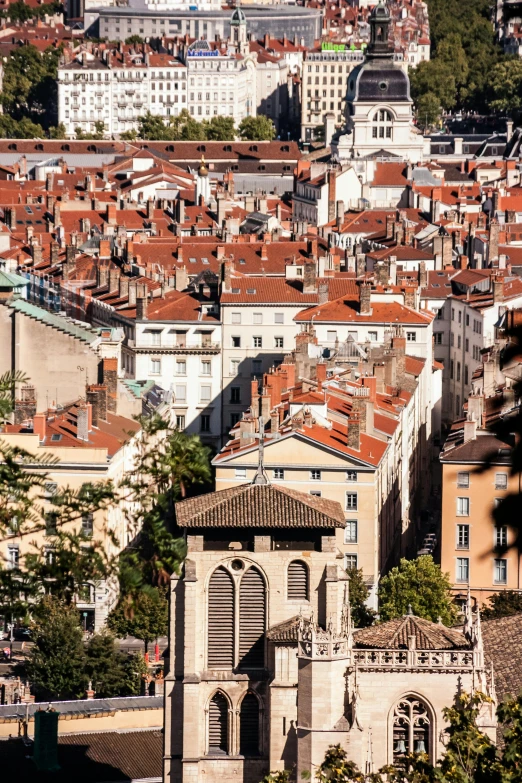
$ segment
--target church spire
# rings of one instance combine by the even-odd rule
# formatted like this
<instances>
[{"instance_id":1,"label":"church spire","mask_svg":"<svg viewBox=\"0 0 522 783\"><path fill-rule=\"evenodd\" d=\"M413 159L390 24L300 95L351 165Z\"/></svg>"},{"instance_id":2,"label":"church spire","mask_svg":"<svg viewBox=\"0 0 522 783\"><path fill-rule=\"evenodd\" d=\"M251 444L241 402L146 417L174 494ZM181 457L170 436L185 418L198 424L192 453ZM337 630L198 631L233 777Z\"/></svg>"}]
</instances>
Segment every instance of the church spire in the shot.
<instances>
[{"instance_id":1,"label":"church spire","mask_svg":"<svg viewBox=\"0 0 522 783\"><path fill-rule=\"evenodd\" d=\"M391 17L387 5L383 0L379 0L378 4L373 10L370 16L370 43L368 47L368 55L372 57L390 57L393 53L389 43L389 37L391 22Z\"/></svg>"}]
</instances>

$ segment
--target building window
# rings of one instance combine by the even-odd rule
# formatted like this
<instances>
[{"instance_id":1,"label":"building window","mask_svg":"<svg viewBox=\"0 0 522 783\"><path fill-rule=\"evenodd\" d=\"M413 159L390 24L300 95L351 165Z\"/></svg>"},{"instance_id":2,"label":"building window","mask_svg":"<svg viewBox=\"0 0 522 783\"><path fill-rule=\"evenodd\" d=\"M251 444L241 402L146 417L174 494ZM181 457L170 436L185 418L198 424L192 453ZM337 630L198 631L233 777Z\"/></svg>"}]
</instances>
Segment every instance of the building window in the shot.
<instances>
[{"instance_id":1,"label":"building window","mask_svg":"<svg viewBox=\"0 0 522 783\"><path fill-rule=\"evenodd\" d=\"M434 334L434 343L437 345L441 345L442 343L443 333L437 332L435 333Z\"/></svg>"},{"instance_id":2,"label":"building window","mask_svg":"<svg viewBox=\"0 0 522 783\"><path fill-rule=\"evenodd\" d=\"M351 492L346 492L346 503L345 508L352 511L357 510L358 504L358 498L357 493Z\"/></svg>"},{"instance_id":3,"label":"building window","mask_svg":"<svg viewBox=\"0 0 522 783\"><path fill-rule=\"evenodd\" d=\"M309 494L312 496L316 497L320 497L322 496L322 492L319 490L310 490Z\"/></svg>"},{"instance_id":4,"label":"building window","mask_svg":"<svg viewBox=\"0 0 522 783\"><path fill-rule=\"evenodd\" d=\"M283 324L284 322L284 313L275 313L274 316L274 323L277 324Z\"/></svg>"},{"instance_id":5,"label":"building window","mask_svg":"<svg viewBox=\"0 0 522 783\"><path fill-rule=\"evenodd\" d=\"M240 359L232 359L230 363L230 375L236 377L239 373Z\"/></svg>"},{"instance_id":6,"label":"building window","mask_svg":"<svg viewBox=\"0 0 522 783\"><path fill-rule=\"evenodd\" d=\"M56 494L58 490L58 484L54 482L46 482L44 486L44 488L45 498L49 499L56 495Z\"/></svg>"},{"instance_id":7,"label":"building window","mask_svg":"<svg viewBox=\"0 0 522 783\"><path fill-rule=\"evenodd\" d=\"M357 482L357 471L353 470L347 470L346 473L346 481L351 482Z\"/></svg>"},{"instance_id":8,"label":"building window","mask_svg":"<svg viewBox=\"0 0 522 783\"><path fill-rule=\"evenodd\" d=\"M469 558L462 558L458 557L457 560L456 581L458 582L465 583L469 582Z\"/></svg>"},{"instance_id":9,"label":"building window","mask_svg":"<svg viewBox=\"0 0 522 783\"><path fill-rule=\"evenodd\" d=\"M495 473L495 489L506 490L508 483L508 477L507 473Z\"/></svg>"},{"instance_id":10,"label":"building window","mask_svg":"<svg viewBox=\"0 0 522 783\"><path fill-rule=\"evenodd\" d=\"M178 431L182 431L185 429L186 419L184 415L176 415L176 428Z\"/></svg>"},{"instance_id":11,"label":"building window","mask_svg":"<svg viewBox=\"0 0 522 783\"><path fill-rule=\"evenodd\" d=\"M242 479L246 479L247 477L247 469L245 468L235 468L235 478Z\"/></svg>"},{"instance_id":12,"label":"building window","mask_svg":"<svg viewBox=\"0 0 522 783\"><path fill-rule=\"evenodd\" d=\"M241 313L239 312L232 312L231 317L231 323L234 324L241 324Z\"/></svg>"},{"instance_id":13,"label":"building window","mask_svg":"<svg viewBox=\"0 0 522 783\"><path fill-rule=\"evenodd\" d=\"M466 497L457 497L457 516L469 516L470 500Z\"/></svg>"},{"instance_id":14,"label":"building window","mask_svg":"<svg viewBox=\"0 0 522 783\"><path fill-rule=\"evenodd\" d=\"M368 340L371 342L377 342L378 337L378 333L375 331L369 331L368 334Z\"/></svg>"},{"instance_id":15,"label":"building window","mask_svg":"<svg viewBox=\"0 0 522 783\"><path fill-rule=\"evenodd\" d=\"M357 554L345 554L344 558L345 570L353 570L357 569L358 561Z\"/></svg>"},{"instance_id":16,"label":"building window","mask_svg":"<svg viewBox=\"0 0 522 783\"><path fill-rule=\"evenodd\" d=\"M234 583L231 575L224 567L219 567L214 571L209 582L208 601L208 668L232 669L234 665L235 619L235 604Z\"/></svg>"},{"instance_id":17,"label":"building window","mask_svg":"<svg viewBox=\"0 0 522 783\"><path fill-rule=\"evenodd\" d=\"M48 536L53 535L57 535L57 512L49 512L44 514L45 528L45 534Z\"/></svg>"},{"instance_id":18,"label":"building window","mask_svg":"<svg viewBox=\"0 0 522 783\"><path fill-rule=\"evenodd\" d=\"M507 584L507 560L498 558L494 560L494 582L497 584Z\"/></svg>"},{"instance_id":19,"label":"building window","mask_svg":"<svg viewBox=\"0 0 522 783\"><path fill-rule=\"evenodd\" d=\"M457 487L462 488L469 488L470 482L470 476L469 472L457 472Z\"/></svg>"},{"instance_id":20,"label":"building window","mask_svg":"<svg viewBox=\"0 0 522 783\"><path fill-rule=\"evenodd\" d=\"M392 139L392 133L393 119L390 112L386 110L378 110L373 117L372 132L372 137L375 139Z\"/></svg>"},{"instance_id":21,"label":"building window","mask_svg":"<svg viewBox=\"0 0 522 783\"><path fill-rule=\"evenodd\" d=\"M505 548L507 545L507 526L503 525L495 525L495 548Z\"/></svg>"},{"instance_id":22,"label":"building window","mask_svg":"<svg viewBox=\"0 0 522 783\"><path fill-rule=\"evenodd\" d=\"M276 336L274 339L274 347L277 349L283 349L284 347L284 338L281 336Z\"/></svg>"},{"instance_id":23,"label":"building window","mask_svg":"<svg viewBox=\"0 0 522 783\"><path fill-rule=\"evenodd\" d=\"M273 471L273 478L277 480L284 480L284 469L282 468L275 468Z\"/></svg>"},{"instance_id":24,"label":"building window","mask_svg":"<svg viewBox=\"0 0 522 783\"><path fill-rule=\"evenodd\" d=\"M209 705L208 721L209 721L208 751L210 755L228 755L228 703L224 695L218 692L212 698Z\"/></svg>"},{"instance_id":25,"label":"building window","mask_svg":"<svg viewBox=\"0 0 522 783\"><path fill-rule=\"evenodd\" d=\"M314 481L320 481L321 479L321 470L314 469L310 471L310 479Z\"/></svg>"},{"instance_id":26,"label":"building window","mask_svg":"<svg viewBox=\"0 0 522 783\"><path fill-rule=\"evenodd\" d=\"M262 374L262 360L258 359L253 359L252 362L252 374L256 376L258 376Z\"/></svg>"},{"instance_id":27,"label":"building window","mask_svg":"<svg viewBox=\"0 0 522 783\"><path fill-rule=\"evenodd\" d=\"M176 384L174 389L175 397L175 401L178 403L186 403L186 385L182 384Z\"/></svg>"},{"instance_id":28,"label":"building window","mask_svg":"<svg viewBox=\"0 0 522 783\"><path fill-rule=\"evenodd\" d=\"M262 348L262 337L260 336L254 336L253 339L253 347L256 348Z\"/></svg>"},{"instance_id":29,"label":"building window","mask_svg":"<svg viewBox=\"0 0 522 783\"><path fill-rule=\"evenodd\" d=\"M308 583L309 579L308 569L305 563L301 561L293 561L288 565L287 582L287 599L291 600L308 601L309 587Z\"/></svg>"},{"instance_id":30,"label":"building window","mask_svg":"<svg viewBox=\"0 0 522 783\"><path fill-rule=\"evenodd\" d=\"M206 414L201 415L200 426L200 430L202 433L206 433L210 432L210 415Z\"/></svg>"},{"instance_id":31,"label":"building window","mask_svg":"<svg viewBox=\"0 0 522 783\"><path fill-rule=\"evenodd\" d=\"M241 388L236 386L232 386L230 390L230 403L234 404L238 404L241 403Z\"/></svg>"},{"instance_id":32,"label":"building window","mask_svg":"<svg viewBox=\"0 0 522 783\"><path fill-rule=\"evenodd\" d=\"M151 359L150 362L150 374L155 375L160 375L161 373L161 360L157 359Z\"/></svg>"},{"instance_id":33,"label":"building window","mask_svg":"<svg viewBox=\"0 0 522 783\"><path fill-rule=\"evenodd\" d=\"M260 726L259 705L257 697L252 693L247 693L241 702L240 715L240 754L245 757L257 757L260 753L260 744L259 740L260 734Z\"/></svg>"},{"instance_id":34,"label":"building window","mask_svg":"<svg viewBox=\"0 0 522 783\"><path fill-rule=\"evenodd\" d=\"M211 399L211 386L209 385L202 385L200 388L200 402L203 403L209 403Z\"/></svg>"},{"instance_id":35,"label":"building window","mask_svg":"<svg viewBox=\"0 0 522 783\"><path fill-rule=\"evenodd\" d=\"M409 342L416 342L416 332L407 332L406 334L408 343Z\"/></svg>"},{"instance_id":36,"label":"building window","mask_svg":"<svg viewBox=\"0 0 522 783\"><path fill-rule=\"evenodd\" d=\"M91 538L93 534L93 513L87 513L82 518L82 536L89 538Z\"/></svg>"},{"instance_id":37,"label":"building window","mask_svg":"<svg viewBox=\"0 0 522 783\"><path fill-rule=\"evenodd\" d=\"M183 361L179 360L177 361L176 362L176 374L179 375L186 375L186 361Z\"/></svg>"},{"instance_id":38,"label":"building window","mask_svg":"<svg viewBox=\"0 0 522 783\"><path fill-rule=\"evenodd\" d=\"M241 413L234 412L230 414L230 427L233 428L238 422L241 417Z\"/></svg>"},{"instance_id":39,"label":"building window","mask_svg":"<svg viewBox=\"0 0 522 783\"><path fill-rule=\"evenodd\" d=\"M202 360L201 363L201 374L204 375L211 375L211 362L206 360Z\"/></svg>"},{"instance_id":40,"label":"building window","mask_svg":"<svg viewBox=\"0 0 522 783\"><path fill-rule=\"evenodd\" d=\"M261 313L254 312L253 315L253 324L256 325L261 325L263 322L263 314Z\"/></svg>"},{"instance_id":41,"label":"building window","mask_svg":"<svg viewBox=\"0 0 522 783\"><path fill-rule=\"evenodd\" d=\"M239 336L232 336L231 339L231 343L233 348L240 348L241 346L241 337Z\"/></svg>"},{"instance_id":42,"label":"building window","mask_svg":"<svg viewBox=\"0 0 522 783\"><path fill-rule=\"evenodd\" d=\"M9 545L7 548L7 569L18 569L19 565L20 554L18 545Z\"/></svg>"},{"instance_id":43,"label":"building window","mask_svg":"<svg viewBox=\"0 0 522 783\"><path fill-rule=\"evenodd\" d=\"M266 587L261 573L252 566L243 576L240 583L239 596L239 667L243 669L262 669L264 665L264 637L266 617ZM243 565L242 561L238 562Z\"/></svg>"},{"instance_id":44,"label":"building window","mask_svg":"<svg viewBox=\"0 0 522 783\"><path fill-rule=\"evenodd\" d=\"M469 549L469 524L461 524L457 526L457 549Z\"/></svg>"},{"instance_id":45,"label":"building window","mask_svg":"<svg viewBox=\"0 0 522 783\"><path fill-rule=\"evenodd\" d=\"M344 535L344 543L348 544L351 543L357 543L358 537L358 525L357 520L347 520L346 523Z\"/></svg>"},{"instance_id":46,"label":"building window","mask_svg":"<svg viewBox=\"0 0 522 783\"><path fill-rule=\"evenodd\" d=\"M407 754L420 753L430 754L431 750L430 743L430 719L427 707L423 702L412 696L402 698L395 708L393 719L393 762L401 765L403 759Z\"/></svg>"}]
</instances>

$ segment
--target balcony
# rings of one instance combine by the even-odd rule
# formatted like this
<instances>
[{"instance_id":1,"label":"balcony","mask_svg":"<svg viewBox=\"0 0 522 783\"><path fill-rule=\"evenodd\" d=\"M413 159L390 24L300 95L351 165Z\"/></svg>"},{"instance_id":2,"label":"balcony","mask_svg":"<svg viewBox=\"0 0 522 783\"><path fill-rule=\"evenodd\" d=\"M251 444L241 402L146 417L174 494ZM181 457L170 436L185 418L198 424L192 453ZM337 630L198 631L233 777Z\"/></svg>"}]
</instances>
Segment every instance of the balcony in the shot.
<instances>
[{"instance_id":1,"label":"balcony","mask_svg":"<svg viewBox=\"0 0 522 783\"><path fill-rule=\"evenodd\" d=\"M193 353L200 354L213 354L218 353L221 349L221 344L216 342L191 342L171 340L165 338L159 342L154 342L141 339L137 345L135 340L127 340L127 346L137 352L147 352L145 353L158 352L178 353L187 354Z\"/></svg>"}]
</instances>

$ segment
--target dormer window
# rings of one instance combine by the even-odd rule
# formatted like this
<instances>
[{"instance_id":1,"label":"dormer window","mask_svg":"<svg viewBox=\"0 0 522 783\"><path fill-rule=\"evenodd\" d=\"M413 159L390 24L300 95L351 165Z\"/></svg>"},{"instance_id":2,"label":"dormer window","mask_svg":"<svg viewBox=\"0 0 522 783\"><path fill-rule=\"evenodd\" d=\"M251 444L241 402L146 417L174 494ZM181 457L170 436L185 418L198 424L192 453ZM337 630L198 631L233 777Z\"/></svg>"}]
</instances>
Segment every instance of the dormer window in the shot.
<instances>
[{"instance_id":1,"label":"dormer window","mask_svg":"<svg viewBox=\"0 0 522 783\"><path fill-rule=\"evenodd\" d=\"M373 118L372 125L372 137L375 139L392 139L392 131L393 119L391 113L387 110L380 109L376 112Z\"/></svg>"}]
</instances>

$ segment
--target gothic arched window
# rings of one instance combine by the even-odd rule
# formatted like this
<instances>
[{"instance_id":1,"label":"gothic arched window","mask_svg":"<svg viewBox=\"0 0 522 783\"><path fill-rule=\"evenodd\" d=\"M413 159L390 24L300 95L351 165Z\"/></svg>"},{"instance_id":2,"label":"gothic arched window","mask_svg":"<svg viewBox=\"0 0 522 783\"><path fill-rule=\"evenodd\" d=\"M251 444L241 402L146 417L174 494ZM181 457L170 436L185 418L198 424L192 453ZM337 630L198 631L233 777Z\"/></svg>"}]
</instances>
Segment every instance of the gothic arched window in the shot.
<instances>
[{"instance_id":1,"label":"gothic arched window","mask_svg":"<svg viewBox=\"0 0 522 783\"><path fill-rule=\"evenodd\" d=\"M372 137L375 139L392 139L392 134L393 118L390 112L384 109L380 109L375 114L372 121Z\"/></svg>"},{"instance_id":2,"label":"gothic arched window","mask_svg":"<svg viewBox=\"0 0 522 783\"><path fill-rule=\"evenodd\" d=\"M259 742L260 726L259 703L257 697L252 693L247 693L241 703L240 716L240 754L247 757L258 756L260 752L260 740Z\"/></svg>"},{"instance_id":3,"label":"gothic arched window","mask_svg":"<svg viewBox=\"0 0 522 783\"><path fill-rule=\"evenodd\" d=\"M431 733L430 714L426 705L420 700L413 696L407 696L400 700L395 707L393 715L393 763L400 763L402 758L409 753L425 753L431 756Z\"/></svg>"},{"instance_id":4,"label":"gothic arched window","mask_svg":"<svg viewBox=\"0 0 522 783\"><path fill-rule=\"evenodd\" d=\"M297 560L291 562L288 567L287 582L287 596L288 600L299 600L308 601L308 568L304 562Z\"/></svg>"},{"instance_id":5,"label":"gothic arched window","mask_svg":"<svg viewBox=\"0 0 522 783\"><path fill-rule=\"evenodd\" d=\"M221 754L228 754L228 703L225 697L222 693L217 692L212 698L209 704L208 731L208 751L210 755Z\"/></svg>"}]
</instances>

